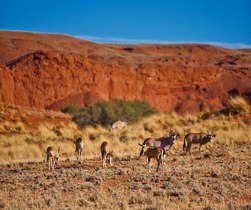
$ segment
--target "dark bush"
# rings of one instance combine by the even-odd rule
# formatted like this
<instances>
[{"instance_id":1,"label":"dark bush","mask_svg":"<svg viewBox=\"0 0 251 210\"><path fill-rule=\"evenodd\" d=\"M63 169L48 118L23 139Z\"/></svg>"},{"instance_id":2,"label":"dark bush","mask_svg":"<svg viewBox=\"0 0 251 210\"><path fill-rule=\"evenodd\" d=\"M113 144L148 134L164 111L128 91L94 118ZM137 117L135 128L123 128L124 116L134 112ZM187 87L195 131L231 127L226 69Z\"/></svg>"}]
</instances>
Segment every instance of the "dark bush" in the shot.
<instances>
[{"instance_id":1,"label":"dark bush","mask_svg":"<svg viewBox=\"0 0 251 210\"><path fill-rule=\"evenodd\" d=\"M78 125L83 126L90 125L95 126L99 124L105 126L109 125L118 120L130 122L135 122L139 120L143 117L148 116L157 112L154 108L153 108L146 102L137 100L133 101L128 101L116 99L108 102L101 100L99 101L91 107L83 108L85 107L79 107L69 106L61 110L62 112L67 113L73 115L73 119Z\"/></svg>"},{"instance_id":2,"label":"dark bush","mask_svg":"<svg viewBox=\"0 0 251 210\"><path fill-rule=\"evenodd\" d=\"M61 111L65 113L69 113L70 114L75 115L82 112L84 109L81 107L67 106L67 107L62 109Z\"/></svg>"}]
</instances>

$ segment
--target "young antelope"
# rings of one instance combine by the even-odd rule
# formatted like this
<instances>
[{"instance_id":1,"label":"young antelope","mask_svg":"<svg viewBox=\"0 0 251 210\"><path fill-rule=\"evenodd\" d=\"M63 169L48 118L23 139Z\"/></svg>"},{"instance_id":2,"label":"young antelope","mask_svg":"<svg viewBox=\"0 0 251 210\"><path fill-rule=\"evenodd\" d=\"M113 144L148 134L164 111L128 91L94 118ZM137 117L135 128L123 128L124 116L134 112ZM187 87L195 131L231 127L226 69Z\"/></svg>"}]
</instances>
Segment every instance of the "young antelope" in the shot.
<instances>
[{"instance_id":1,"label":"young antelope","mask_svg":"<svg viewBox=\"0 0 251 210\"><path fill-rule=\"evenodd\" d=\"M109 164L112 165L112 148L110 144L108 142L104 141L101 145L100 150L101 150L102 166L104 169L106 166L106 161L108 157L109 159Z\"/></svg>"},{"instance_id":2,"label":"young antelope","mask_svg":"<svg viewBox=\"0 0 251 210\"><path fill-rule=\"evenodd\" d=\"M54 170L55 166L56 164L57 166L60 154L60 148L56 149L55 147L51 147L51 146L47 148L46 153L47 161L49 168L49 170Z\"/></svg>"},{"instance_id":3,"label":"young antelope","mask_svg":"<svg viewBox=\"0 0 251 210\"><path fill-rule=\"evenodd\" d=\"M82 136L80 136L76 139L75 139L74 143L76 147L76 150L75 148L77 162L80 162L81 164L82 160L82 151L85 143L84 142L82 139Z\"/></svg>"},{"instance_id":4,"label":"young antelope","mask_svg":"<svg viewBox=\"0 0 251 210\"><path fill-rule=\"evenodd\" d=\"M152 158L156 159L158 163L157 167L156 172L158 172L160 164L163 172L163 167L164 157L166 154L166 152L164 148L160 147L148 147L144 153L145 156L147 156L147 163L149 173L150 171L150 162Z\"/></svg>"}]
</instances>

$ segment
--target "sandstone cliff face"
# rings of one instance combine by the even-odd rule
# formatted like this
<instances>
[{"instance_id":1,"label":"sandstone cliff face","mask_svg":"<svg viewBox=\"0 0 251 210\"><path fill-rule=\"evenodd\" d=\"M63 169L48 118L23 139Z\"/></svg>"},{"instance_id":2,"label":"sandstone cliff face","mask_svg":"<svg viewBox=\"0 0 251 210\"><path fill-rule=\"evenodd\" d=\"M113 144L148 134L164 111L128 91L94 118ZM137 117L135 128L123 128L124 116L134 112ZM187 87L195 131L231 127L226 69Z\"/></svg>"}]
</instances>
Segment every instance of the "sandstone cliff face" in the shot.
<instances>
[{"instance_id":1,"label":"sandstone cliff face","mask_svg":"<svg viewBox=\"0 0 251 210\"><path fill-rule=\"evenodd\" d=\"M109 100L117 98L129 100L139 99L147 101L159 110L168 112L173 110L183 113L191 113L203 111L220 109L228 98L233 95L242 95L251 101L251 50L231 50L213 46L197 44L182 44L170 45L164 44L126 45L98 44L64 35L41 34L14 32L0 31L0 102L9 103L22 106L42 108L58 110L69 105L88 106L100 99Z\"/></svg>"}]
</instances>

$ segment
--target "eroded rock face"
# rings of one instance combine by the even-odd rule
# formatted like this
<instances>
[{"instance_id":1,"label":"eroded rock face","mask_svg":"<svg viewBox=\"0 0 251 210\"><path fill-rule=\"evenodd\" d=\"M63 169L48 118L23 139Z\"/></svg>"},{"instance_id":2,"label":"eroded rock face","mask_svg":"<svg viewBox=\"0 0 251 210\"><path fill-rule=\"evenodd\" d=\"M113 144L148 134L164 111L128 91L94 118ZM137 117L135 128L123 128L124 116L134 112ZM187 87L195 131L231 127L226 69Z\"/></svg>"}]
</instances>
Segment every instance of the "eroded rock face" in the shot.
<instances>
[{"instance_id":1,"label":"eroded rock face","mask_svg":"<svg viewBox=\"0 0 251 210\"><path fill-rule=\"evenodd\" d=\"M194 44L162 45L158 44L134 45L124 45L98 44L67 36L61 35L40 34L0 31L0 38L0 63L0 102L9 103L27 107L33 107L59 110L69 105L88 106L93 104L100 99L108 100L116 98L130 100L138 99L147 101L153 106L162 111L176 111L180 113L192 113L211 110L217 110L221 108L228 97L236 94L245 96L250 102L251 96L251 50L231 50L213 46Z\"/></svg>"}]
</instances>

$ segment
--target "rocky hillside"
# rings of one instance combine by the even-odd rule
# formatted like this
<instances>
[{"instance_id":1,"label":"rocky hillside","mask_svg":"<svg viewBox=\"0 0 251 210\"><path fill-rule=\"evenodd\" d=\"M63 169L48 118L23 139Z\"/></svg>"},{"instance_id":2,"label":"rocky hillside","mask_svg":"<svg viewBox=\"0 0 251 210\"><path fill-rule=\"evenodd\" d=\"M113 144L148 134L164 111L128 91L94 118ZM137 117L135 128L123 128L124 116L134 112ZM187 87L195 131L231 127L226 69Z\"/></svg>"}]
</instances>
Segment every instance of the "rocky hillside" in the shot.
<instances>
[{"instance_id":1,"label":"rocky hillside","mask_svg":"<svg viewBox=\"0 0 251 210\"><path fill-rule=\"evenodd\" d=\"M251 101L251 49L233 50L202 44L143 44L137 45L115 44L101 44L91 42L65 35L32 33L5 31L0 31L0 102L23 106L58 110L69 105L91 105L100 99L108 100L116 98L131 100L138 99L147 101L159 110L168 112L174 110L180 113L192 113L210 110L218 110L223 107L224 103L231 95L242 95Z\"/></svg>"}]
</instances>

